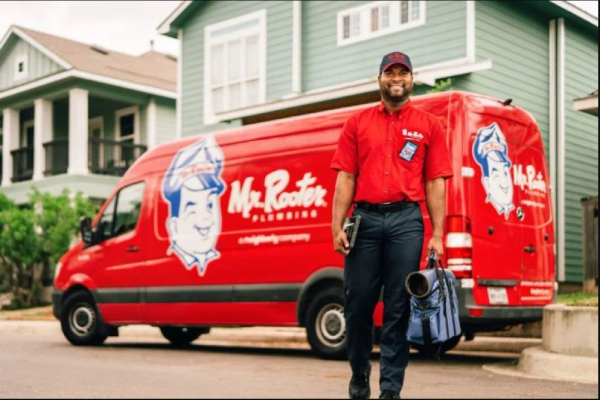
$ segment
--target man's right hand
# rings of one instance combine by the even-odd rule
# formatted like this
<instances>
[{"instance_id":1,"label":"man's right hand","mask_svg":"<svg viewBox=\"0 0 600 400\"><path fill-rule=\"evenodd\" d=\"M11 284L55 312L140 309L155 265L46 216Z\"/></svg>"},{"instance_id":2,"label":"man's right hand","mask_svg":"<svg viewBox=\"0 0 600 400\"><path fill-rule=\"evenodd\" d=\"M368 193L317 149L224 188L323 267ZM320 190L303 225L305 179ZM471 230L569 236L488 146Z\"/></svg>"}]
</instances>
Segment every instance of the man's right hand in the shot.
<instances>
[{"instance_id":1,"label":"man's right hand","mask_svg":"<svg viewBox=\"0 0 600 400\"><path fill-rule=\"evenodd\" d=\"M333 233L334 245L334 250L338 253L344 256L348 255L350 251L349 244L346 233L342 230L338 230L338 231Z\"/></svg>"}]
</instances>

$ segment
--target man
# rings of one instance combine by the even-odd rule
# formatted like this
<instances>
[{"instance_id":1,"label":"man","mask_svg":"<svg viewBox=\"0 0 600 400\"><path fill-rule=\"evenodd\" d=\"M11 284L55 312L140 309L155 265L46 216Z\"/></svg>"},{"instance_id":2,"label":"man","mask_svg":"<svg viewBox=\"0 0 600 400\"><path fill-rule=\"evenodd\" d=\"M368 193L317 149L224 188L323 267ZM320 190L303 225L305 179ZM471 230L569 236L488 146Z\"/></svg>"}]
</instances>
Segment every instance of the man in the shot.
<instances>
[{"instance_id":1,"label":"man","mask_svg":"<svg viewBox=\"0 0 600 400\"><path fill-rule=\"evenodd\" d=\"M225 188L221 175L223 167L223 153L212 136L208 136L181 150L174 158L165 176L163 184L163 197L169 204L169 217L167 221L167 229L171 242L171 250L175 252L186 268L190 270L197 266L198 275L203 276L210 262L221 257L215 247L216 242L221 232L221 224L220 197Z\"/></svg>"},{"instance_id":2,"label":"man","mask_svg":"<svg viewBox=\"0 0 600 400\"><path fill-rule=\"evenodd\" d=\"M489 126L479 130L473 145L473 152L474 158L480 167L482 172L482 183L487 194L486 202L491 203L496 210L500 215L504 214L505 219L508 220L511 211L515 208L513 200L513 195L514 191L510 171L512 163L508 156L508 146L505 137L497 123L494 123Z\"/></svg>"},{"instance_id":3,"label":"man","mask_svg":"<svg viewBox=\"0 0 600 400\"><path fill-rule=\"evenodd\" d=\"M371 369L369 359L372 346L373 312L384 286L384 323L381 335L381 359L380 398L399 398L409 357L409 344L406 337L410 309L409 296L405 290L405 281L408 274L419 269L424 239L424 224L419 202L425 200L433 226L433 235L427 246L427 253L434 252L439 259L443 252L442 240L445 209L445 180L453 176L445 141L445 134L441 124L436 118L413 107L409 98L413 90L412 63L406 54L395 52L385 56L380 65L378 78L382 100L380 104L353 115L346 121L331 167L338 172L334 201L332 229L335 251L345 256L345 314L347 334L347 347L352 373L349 390L350 398L370 398L369 378ZM353 250L348 248L348 239L341 228L353 201L355 205L354 214L362 217Z\"/></svg>"}]
</instances>

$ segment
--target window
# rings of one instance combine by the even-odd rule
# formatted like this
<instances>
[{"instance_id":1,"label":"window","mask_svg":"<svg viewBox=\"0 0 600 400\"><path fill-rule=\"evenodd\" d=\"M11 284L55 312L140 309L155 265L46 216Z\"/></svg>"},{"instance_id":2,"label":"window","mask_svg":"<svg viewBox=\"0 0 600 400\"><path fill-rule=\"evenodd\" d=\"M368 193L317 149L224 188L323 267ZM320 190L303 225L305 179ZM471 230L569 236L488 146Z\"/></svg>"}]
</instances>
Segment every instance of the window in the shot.
<instances>
[{"instance_id":1,"label":"window","mask_svg":"<svg viewBox=\"0 0 600 400\"><path fill-rule=\"evenodd\" d=\"M109 239L135 230L139 219L145 185L143 181L123 188L111 201L105 210L100 219L98 227L101 231L101 241Z\"/></svg>"},{"instance_id":2,"label":"window","mask_svg":"<svg viewBox=\"0 0 600 400\"><path fill-rule=\"evenodd\" d=\"M135 159L135 150L133 145L140 143L140 122L139 107L129 107L129 108L118 110L116 113L116 140L120 143L126 145L117 147L120 149L120 158L118 154L114 154L115 158L121 161L127 166L131 165Z\"/></svg>"},{"instance_id":3,"label":"window","mask_svg":"<svg viewBox=\"0 0 600 400\"><path fill-rule=\"evenodd\" d=\"M102 215L99 223L98 227L102 233L101 237L103 241L112 237L113 222L114 216L116 197L114 197L109 204Z\"/></svg>"},{"instance_id":4,"label":"window","mask_svg":"<svg viewBox=\"0 0 600 400\"><path fill-rule=\"evenodd\" d=\"M205 124L218 122L217 114L228 111L260 104L266 99L266 11L262 10L245 16L205 27L205 54L206 58L205 83Z\"/></svg>"},{"instance_id":5,"label":"window","mask_svg":"<svg viewBox=\"0 0 600 400\"><path fill-rule=\"evenodd\" d=\"M17 81L25 79L28 77L28 57L26 54L22 54L24 55L17 56L15 60L14 76L14 80Z\"/></svg>"},{"instance_id":6,"label":"window","mask_svg":"<svg viewBox=\"0 0 600 400\"><path fill-rule=\"evenodd\" d=\"M421 0L404 1L380 1L372 2L350 9L338 13L338 46L346 45L359 42L381 36L422 25L425 23L425 2Z\"/></svg>"}]
</instances>

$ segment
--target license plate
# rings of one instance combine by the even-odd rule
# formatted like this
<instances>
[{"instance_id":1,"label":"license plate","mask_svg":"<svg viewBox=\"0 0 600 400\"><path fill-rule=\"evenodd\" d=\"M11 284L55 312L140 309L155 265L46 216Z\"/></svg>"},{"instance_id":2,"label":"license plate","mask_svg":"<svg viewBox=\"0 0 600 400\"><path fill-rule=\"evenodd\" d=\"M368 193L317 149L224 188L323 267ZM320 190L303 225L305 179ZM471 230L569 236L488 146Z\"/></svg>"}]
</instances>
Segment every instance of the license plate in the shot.
<instances>
[{"instance_id":1,"label":"license plate","mask_svg":"<svg viewBox=\"0 0 600 400\"><path fill-rule=\"evenodd\" d=\"M492 305L508 305L508 297L506 288L489 288L487 289L488 293L489 303Z\"/></svg>"}]
</instances>

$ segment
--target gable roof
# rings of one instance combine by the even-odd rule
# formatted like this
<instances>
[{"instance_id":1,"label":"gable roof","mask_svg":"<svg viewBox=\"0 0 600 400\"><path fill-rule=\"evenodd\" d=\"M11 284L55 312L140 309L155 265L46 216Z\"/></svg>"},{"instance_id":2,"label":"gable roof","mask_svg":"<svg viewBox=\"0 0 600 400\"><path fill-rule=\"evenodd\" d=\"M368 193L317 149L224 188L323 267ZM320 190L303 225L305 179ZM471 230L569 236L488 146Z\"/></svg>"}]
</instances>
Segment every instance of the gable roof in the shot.
<instances>
[{"instance_id":1,"label":"gable roof","mask_svg":"<svg viewBox=\"0 0 600 400\"><path fill-rule=\"evenodd\" d=\"M177 90L177 60L172 56L153 51L147 52L139 56L134 56L118 52L60 37L13 25L0 43L0 52L13 34L28 42L67 70L72 69L117 80L124 81L174 92Z\"/></svg>"},{"instance_id":2,"label":"gable roof","mask_svg":"<svg viewBox=\"0 0 600 400\"><path fill-rule=\"evenodd\" d=\"M536 7L543 7L555 17L559 17L568 16L575 20L589 24L598 28L598 18L590 14L576 6L563 0L535 1L529 1L525 2ZM187 0L181 2L179 6L161 23L157 29L159 33L170 37L177 38L177 31L188 17L198 8L203 1L197 1Z\"/></svg>"}]
</instances>

